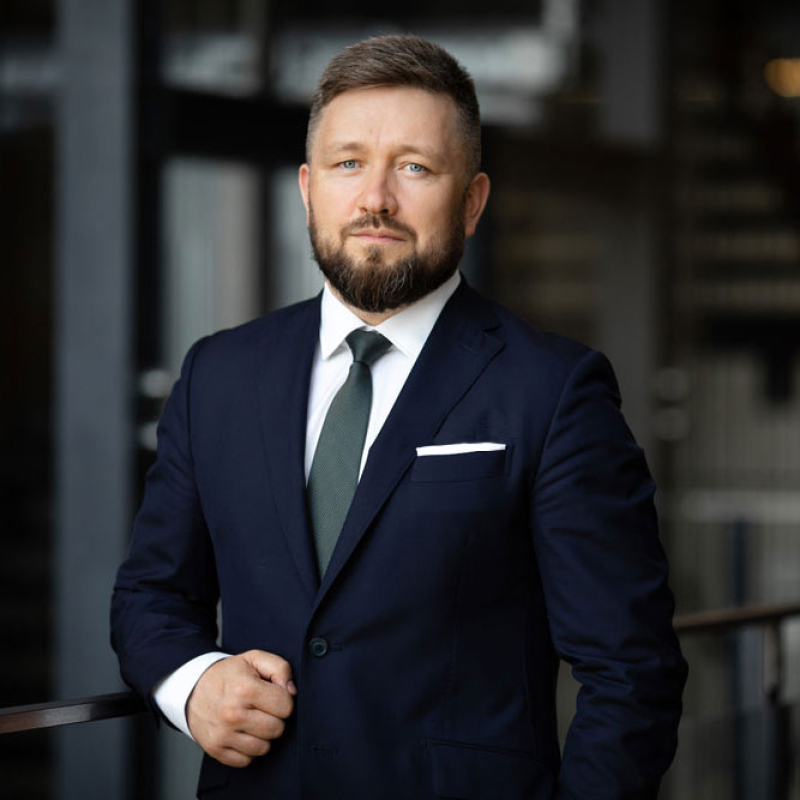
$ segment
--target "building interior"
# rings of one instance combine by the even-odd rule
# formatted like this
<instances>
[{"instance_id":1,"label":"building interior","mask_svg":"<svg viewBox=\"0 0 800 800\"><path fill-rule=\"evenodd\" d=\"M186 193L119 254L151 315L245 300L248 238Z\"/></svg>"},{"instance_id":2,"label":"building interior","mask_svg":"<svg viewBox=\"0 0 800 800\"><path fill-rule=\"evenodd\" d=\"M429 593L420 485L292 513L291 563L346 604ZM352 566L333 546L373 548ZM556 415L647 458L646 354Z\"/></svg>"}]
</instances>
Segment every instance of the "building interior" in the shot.
<instances>
[{"instance_id":1,"label":"building interior","mask_svg":"<svg viewBox=\"0 0 800 800\"><path fill-rule=\"evenodd\" d=\"M619 378L625 415L656 477L662 541L669 558L679 636L690 667L678 752L660 790L663 800L800 800L800 6L793 0L465 0L399 8L342 0L334 7L316 0L5 0L0 9L0 502L3 518L0 566L0 708L79 698L124 690L108 639L108 601L155 448L157 419L188 347L201 336L316 294L323 284L309 247L296 175L302 161L309 101L320 72L342 46L372 34L412 31L435 40L454 53L475 78L483 119L483 167L493 180L491 202L461 266L469 282L531 323L578 339L608 354ZM0 796L35 800L193 797L200 753L183 735L140 716L0 736ZM577 687L564 665L559 690L561 725L567 729ZM707 625L719 611L744 612Z\"/></svg>"}]
</instances>

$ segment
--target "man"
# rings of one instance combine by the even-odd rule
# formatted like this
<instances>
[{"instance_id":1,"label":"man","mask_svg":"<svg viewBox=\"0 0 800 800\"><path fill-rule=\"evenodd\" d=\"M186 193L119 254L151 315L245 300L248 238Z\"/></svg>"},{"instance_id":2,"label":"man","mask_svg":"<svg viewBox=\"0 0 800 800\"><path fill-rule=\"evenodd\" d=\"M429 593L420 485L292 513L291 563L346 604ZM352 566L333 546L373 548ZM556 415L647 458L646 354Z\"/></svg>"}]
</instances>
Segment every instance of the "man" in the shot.
<instances>
[{"instance_id":1,"label":"man","mask_svg":"<svg viewBox=\"0 0 800 800\"><path fill-rule=\"evenodd\" d=\"M113 641L125 679L207 752L198 789L201 797L415 800L426 798L652 798L674 752L685 666L671 627L672 605L645 462L622 419L614 376L604 356L563 338L537 332L471 290L456 270L466 237L473 235L489 195L489 179L480 170L479 112L471 79L444 50L415 36L389 36L364 41L341 52L324 72L311 112L306 159L298 177L315 256L327 280L322 296L201 341L190 350L159 427L159 445L127 560L120 569L113 604ZM559 656L570 664L582 687L562 757L557 743L554 694ZM217 646L216 607L221 597L222 643Z\"/></svg>"}]
</instances>

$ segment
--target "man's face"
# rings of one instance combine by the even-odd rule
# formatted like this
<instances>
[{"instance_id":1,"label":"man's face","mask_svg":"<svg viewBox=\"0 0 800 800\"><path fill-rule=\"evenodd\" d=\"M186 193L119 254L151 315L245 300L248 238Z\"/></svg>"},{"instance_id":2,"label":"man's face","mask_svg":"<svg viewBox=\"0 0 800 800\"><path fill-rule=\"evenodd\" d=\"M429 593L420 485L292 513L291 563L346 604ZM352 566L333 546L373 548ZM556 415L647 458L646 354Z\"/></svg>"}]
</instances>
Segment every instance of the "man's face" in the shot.
<instances>
[{"instance_id":1,"label":"man's face","mask_svg":"<svg viewBox=\"0 0 800 800\"><path fill-rule=\"evenodd\" d=\"M364 311L378 313L399 308L431 292L453 274L461 257L465 238L473 234L488 195L488 178L482 173L467 181L465 144L459 130L456 106L449 97L410 87L380 87L347 92L335 98L323 111L313 141L310 162L300 168L300 182L315 259L333 287L349 305Z\"/></svg>"}]
</instances>

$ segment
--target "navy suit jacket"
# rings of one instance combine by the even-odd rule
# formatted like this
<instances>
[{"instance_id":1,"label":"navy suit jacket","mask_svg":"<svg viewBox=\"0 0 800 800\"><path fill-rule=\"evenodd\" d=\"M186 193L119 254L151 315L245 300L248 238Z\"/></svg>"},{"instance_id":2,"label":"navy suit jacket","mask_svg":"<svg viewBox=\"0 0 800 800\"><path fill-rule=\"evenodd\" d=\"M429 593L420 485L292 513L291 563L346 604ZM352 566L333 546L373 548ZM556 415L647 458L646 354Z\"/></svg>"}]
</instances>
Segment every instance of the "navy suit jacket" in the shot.
<instances>
[{"instance_id":1,"label":"navy suit jacket","mask_svg":"<svg viewBox=\"0 0 800 800\"><path fill-rule=\"evenodd\" d=\"M309 379L319 326L319 297L202 340L192 348L162 417L156 463L150 471L128 558L119 571L112 610L113 641L125 680L146 699L157 681L200 653L217 649L216 602L222 601L221 648L232 654L258 647L290 661L299 693L286 732L267 755L238 771L205 757L199 796L285 800L366 800L598 798L654 798L661 775L673 757L686 668L671 626L673 607L652 499L654 489L643 456L622 419L614 374L604 356L563 338L537 332L462 283L440 316L370 454L325 578L319 582L306 504L303 461ZM554 695L559 657L569 663L582 686L562 756L558 748ZM506 450L417 458L421 444L504 442Z\"/></svg>"}]
</instances>

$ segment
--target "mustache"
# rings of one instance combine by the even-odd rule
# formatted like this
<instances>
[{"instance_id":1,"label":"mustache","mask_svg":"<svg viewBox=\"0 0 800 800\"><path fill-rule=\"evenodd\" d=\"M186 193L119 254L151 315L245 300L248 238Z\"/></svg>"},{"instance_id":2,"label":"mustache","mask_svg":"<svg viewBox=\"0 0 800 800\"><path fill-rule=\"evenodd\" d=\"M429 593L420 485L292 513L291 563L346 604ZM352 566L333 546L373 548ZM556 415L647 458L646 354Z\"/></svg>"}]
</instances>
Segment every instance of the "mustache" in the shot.
<instances>
[{"instance_id":1,"label":"mustache","mask_svg":"<svg viewBox=\"0 0 800 800\"><path fill-rule=\"evenodd\" d=\"M417 238L414 230L406 225L385 215L366 214L345 226L342 230L343 237L361 230L369 228L392 230L406 235L413 240Z\"/></svg>"}]
</instances>

